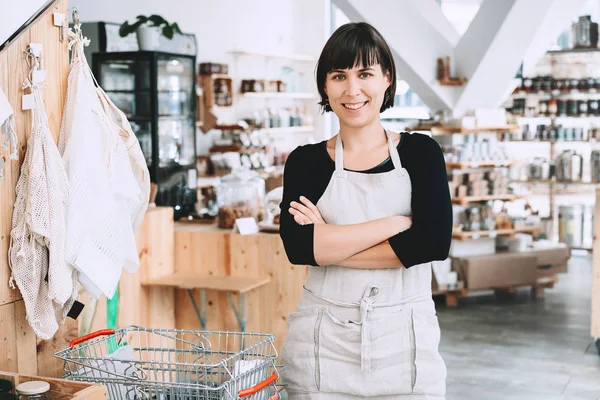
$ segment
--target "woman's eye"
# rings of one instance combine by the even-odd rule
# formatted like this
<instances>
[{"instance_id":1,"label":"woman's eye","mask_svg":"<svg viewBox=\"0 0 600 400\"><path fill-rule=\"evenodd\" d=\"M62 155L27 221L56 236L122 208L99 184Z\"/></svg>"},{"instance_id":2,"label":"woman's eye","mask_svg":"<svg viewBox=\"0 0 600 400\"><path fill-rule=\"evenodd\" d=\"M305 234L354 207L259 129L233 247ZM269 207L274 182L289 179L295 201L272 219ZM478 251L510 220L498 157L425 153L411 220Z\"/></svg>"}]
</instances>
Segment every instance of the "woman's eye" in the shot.
<instances>
[{"instance_id":1,"label":"woman's eye","mask_svg":"<svg viewBox=\"0 0 600 400\"><path fill-rule=\"evenodd\" d=\"M369 77L370 76L372 75L368 73L361 73L360 76L361 78L365 79Z\"/></svg>"},{"instance_id":2,"label":"woman's eye","mask_svg":"<svg viewBox=\"0 0 600 400\"><path fill-rule=\"evenodd\" d=\"M344 76L342 75L337 75L332 78L335 80L343 80L344 78Z\"/></svg>"}]
</instances>

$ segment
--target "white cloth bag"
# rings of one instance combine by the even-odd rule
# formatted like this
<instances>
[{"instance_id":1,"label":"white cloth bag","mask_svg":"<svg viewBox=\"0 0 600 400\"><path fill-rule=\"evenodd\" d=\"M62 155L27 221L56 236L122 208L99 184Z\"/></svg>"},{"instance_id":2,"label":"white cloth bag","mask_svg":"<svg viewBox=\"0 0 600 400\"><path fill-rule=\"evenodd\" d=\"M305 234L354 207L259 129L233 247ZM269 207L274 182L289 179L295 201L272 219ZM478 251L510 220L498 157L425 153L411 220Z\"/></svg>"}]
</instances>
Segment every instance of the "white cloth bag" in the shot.
<instances>
[{"instance_id":1,"label":"white cloth bag","mask_svg":"<svg viewBox=\"0 0 600 400\"><path fill-rule=\"evenodd\" d=\"M35 101L32 122L32 131L27 143L27 149L16 188L16 199L13 211L12 226L10 237L9 262L12 272L10 285L14 288L13 279L19 288L24 300L28 321L37 336L45 340L52 338L77 297L77 274L65 259L66 226L65 221L69 194L68 179L59 153L50 131L42 97L42 89L35 84L32 89Z\"/></svg>"},{"instance_id":2,"label":"white cloth bag","mask_svg":"<svg viewBox=\"0 0 600 400\"><path fill-rule=\"evenodd\" d=\"M132 273L140 267L135 240L135 230L140 224L148 205L149 175L146 165L135 164L135 174L130 159L142 152L132 131L124 132L123 124L118 124L113 120L115 112L108 114L104 92L96 87L94 78L84 56L83 47L86 41L77 33L71 32L73 51L59 146L68 176L71 195L67 220L66 258L80 273L80 282L92 296L98 298L102 293L111 299L117 287L123 268Z\"/></svg>"}]
</instances>

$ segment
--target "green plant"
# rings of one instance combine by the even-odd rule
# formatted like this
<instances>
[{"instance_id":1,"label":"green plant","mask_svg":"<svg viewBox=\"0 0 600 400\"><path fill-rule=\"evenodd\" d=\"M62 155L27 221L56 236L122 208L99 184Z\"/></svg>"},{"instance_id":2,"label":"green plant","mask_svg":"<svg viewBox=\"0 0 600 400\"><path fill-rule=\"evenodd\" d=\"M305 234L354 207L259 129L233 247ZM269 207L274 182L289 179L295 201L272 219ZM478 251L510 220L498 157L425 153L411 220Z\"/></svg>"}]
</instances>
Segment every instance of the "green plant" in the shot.
<instances>
[{"instance_id":1,"label":"green plant","mask_svg":"<svg viewBox=\"0 0 600 400\"><path fill-rule=\"evenodd\" d=\"M180 29L176 23L170 24L162 17L158 15L152 15L148 17L142 15L138 15L136 23L130 24L127 20L120 26L119 31L120 36L123 37L135 32L141 26L145 24L148 26L162 27L162 33L167 39L172 39L175 33L182 33Z\"/></svg>"}]
</instances>

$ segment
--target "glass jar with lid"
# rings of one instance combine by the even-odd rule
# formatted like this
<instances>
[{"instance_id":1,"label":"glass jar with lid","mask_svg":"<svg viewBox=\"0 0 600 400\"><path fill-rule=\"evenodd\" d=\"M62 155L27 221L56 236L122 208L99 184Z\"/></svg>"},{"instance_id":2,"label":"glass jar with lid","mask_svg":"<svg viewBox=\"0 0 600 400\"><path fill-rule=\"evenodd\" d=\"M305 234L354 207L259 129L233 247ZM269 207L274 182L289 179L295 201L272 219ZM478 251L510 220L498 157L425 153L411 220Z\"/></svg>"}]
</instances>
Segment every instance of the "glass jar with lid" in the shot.
<instances>
[{"instance_id":1,"label":"glass jar with lid","mask_svg":"<svg viewBox=\"0 0 600 400\"><path fill-rule=\"evenodd\" d=\"M48 400L47 392L50 390L50 384L46 382L42 381L31 381L19 384L16 388L19 400Z\"/></svg>"},{"instance_id":2,"label":"glass jar with lid","mask_svg":"<svg viewBox=\"0 0 600 400\"><path fill-rule=\"evenodd\" d=\"M263 214L262 207L265 194L265 181L257 172L246 168L241 167L233 170L230 174L223 177L216 190L217 200L219 209L218 214L218 227L228 229L233 228L236 219L240 218L253 217L259 222L262 218Z\"/></svg>"}]
</instances>

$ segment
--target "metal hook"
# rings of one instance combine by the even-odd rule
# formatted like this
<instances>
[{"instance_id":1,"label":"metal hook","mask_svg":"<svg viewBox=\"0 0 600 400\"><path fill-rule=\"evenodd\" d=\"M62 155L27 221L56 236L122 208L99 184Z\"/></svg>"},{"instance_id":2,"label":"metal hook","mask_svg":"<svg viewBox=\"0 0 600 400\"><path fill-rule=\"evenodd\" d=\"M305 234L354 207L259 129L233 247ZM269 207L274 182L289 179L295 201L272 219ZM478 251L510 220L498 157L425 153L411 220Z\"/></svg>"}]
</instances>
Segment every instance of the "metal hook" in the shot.
<instances>
[{"instance_id":1,"label":"metal hook","mask_svg":"<svg viewBox=\"0 0 600 400\"><path fill-rule=\"evenodd\" d=\"M25 54L26 62L29 68L28 78L31 85L33 85L34 81L34 75L35 71L39 69L40 63L37 58L31 47L27 47L26 51L24 52Z\"/></svg>"},{"instance_id":2,"label":"metal hook","mask_svg":"<svg viewBox=\"0 0 600 400\"><path fill-rule=\"evenodd\" d=\"M75 26L80 24L79 15L79 10L76 6L69 10L72 12L72 17L73 23Z\"/></svg>"}]
</instances>

